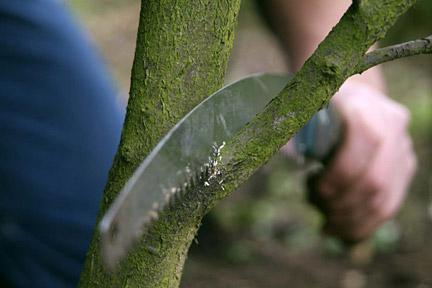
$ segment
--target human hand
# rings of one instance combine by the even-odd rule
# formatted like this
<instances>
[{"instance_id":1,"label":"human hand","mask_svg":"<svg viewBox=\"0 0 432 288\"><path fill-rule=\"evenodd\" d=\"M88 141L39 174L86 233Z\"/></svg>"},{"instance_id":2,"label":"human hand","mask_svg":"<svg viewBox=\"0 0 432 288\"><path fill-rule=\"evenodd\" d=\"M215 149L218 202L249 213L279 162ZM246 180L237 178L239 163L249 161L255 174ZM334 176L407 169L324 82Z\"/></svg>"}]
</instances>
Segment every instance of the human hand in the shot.
<instances>
[{"instance_id":1,"label":"human hand","mask_svg":"<svg viewBox=\"0 0 432 288\"><path fill-rule=\"evenodd\" d=\"M344 139L335 155L320 175L315 175L311 183L314 202L325 215L326 222L323 228L325 233L339 237L347 241L357 241L368 237L385 221L394 216L403 201L410 182L416 169L416 159L412 146L412 142L407 130L410 116L406 108L390 99L380 91L364 83L348 81L333 98L332 102L338 111L344 123Z\"/></svg>"}]
</instances>

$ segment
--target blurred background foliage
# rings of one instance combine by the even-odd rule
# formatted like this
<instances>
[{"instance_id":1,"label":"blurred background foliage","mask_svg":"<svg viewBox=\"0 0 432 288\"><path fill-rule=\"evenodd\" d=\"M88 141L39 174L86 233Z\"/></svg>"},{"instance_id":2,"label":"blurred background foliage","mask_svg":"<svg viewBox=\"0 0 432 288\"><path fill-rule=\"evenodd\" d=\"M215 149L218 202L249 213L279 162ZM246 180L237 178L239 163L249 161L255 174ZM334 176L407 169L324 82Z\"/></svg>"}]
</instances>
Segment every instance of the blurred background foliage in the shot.
<instances>
[{"instance_id":1,"label":"blurred background foliage","mask_svg":"<svg viewBox=\"0 0 432 288\"><path fill-rule=\"evenodd\" d=\"M186 266L182 287L335 287L350 288L373 287L410 287L423 288L432 287L432 201L432 55L399 60L383 65L390 95L407 106L412 114L411 131L419 161L419 169L406 202L397 219L384 225L371 240L349 251L336 240L323 237L320 233L321 217L305 200L304 178L307 172L304 168L280 155L276 156L247 183L215 209L206 219L194 245ZM127 99L139 12L139 0L70 0L70 5L104 56L116 82L122 99ZM252 0L243 0L238 29L238 33L226 81L230 82L253 72L288 72L287 59L277 40L265 26ZM422 0L401 19L382 42L381 46L393 44L429 35L432 31L432 1Z\"/></svg>"}]
</instances>

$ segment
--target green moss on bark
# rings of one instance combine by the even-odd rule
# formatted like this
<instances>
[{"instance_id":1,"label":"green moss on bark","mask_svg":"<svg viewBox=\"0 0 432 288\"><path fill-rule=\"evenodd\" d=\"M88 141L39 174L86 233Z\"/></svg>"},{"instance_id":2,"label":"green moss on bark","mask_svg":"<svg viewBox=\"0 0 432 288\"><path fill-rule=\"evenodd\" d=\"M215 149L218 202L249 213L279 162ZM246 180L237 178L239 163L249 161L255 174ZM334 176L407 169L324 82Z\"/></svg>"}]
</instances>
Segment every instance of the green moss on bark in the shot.
<instances>
[{"instance_id":1,"label":"green moss on bark","mask_svg":"<svg viewBox=\"0 0 432 288\"><path fill-rule=\"evenodd\" d=\"M218 176L212 179L209 187L199 187L187 194L171 208L166 209L126 260L122 264L117 274L109 275L104 272L100 261L98 233L94 237L81 280L81 287L175 287L179 285L181 272L188 248L204 215L221 199L232 192L286 143L293 134L297 132L318 109L327 104L330 98L348 77L352 75L369 47L383 36L401 14L414 4L415 0L357 0L334 29L276 99L227 144L221 154L222 158ZM112 168L101 211L103 213L132 172L161 136L183 115L199 102L203 95L207 95L220 86L228 55L232 44L235 19L239 8L239 1L159 1L143 1L128 113L119 150Z\"/></svg>"},{"instance_id":2,"label":"green moss on bark","mask_svg":"<svg viewBox=\"0 0 432 288\"><path fill-rule=\"evenodd\" d=\"M231 141L227 143L226 148L223 152L223 169L228 178L224 180L226 190L232 191L262 165L286 143L319 109L328 104L331 96L336 92L346 79L357 72L357 67L372 44L381 39L397 19L401 15L414 4L415 0L362 0L354 3L301 69L289 82L285 89L272 102Z\"/></svg>"},{"instance_id":3,"label":"green moss on bark","mask_svg":"<svg viewBox=\"0 0 432 288\"><path fill-rule=\"evenodd\" d=\"M128 107L120 144L109 177L109 181L105 190L98 219L100 218L136 168L163 135L179 120L205 97L218 89L222 84L228 58L233 44L235 24L241 0L228 1L216 0L191 1L187 0L142 0L140 19ZM195 234L199 221L195 220L184 224L182 229L177 229L176 215L166 215L137 248L123 263L117 274L107 274L103 269L100 257L100 240L97 231L94 235L80 282L80 287L177 287L189 245Z\"/></svg>"}]
</instances>

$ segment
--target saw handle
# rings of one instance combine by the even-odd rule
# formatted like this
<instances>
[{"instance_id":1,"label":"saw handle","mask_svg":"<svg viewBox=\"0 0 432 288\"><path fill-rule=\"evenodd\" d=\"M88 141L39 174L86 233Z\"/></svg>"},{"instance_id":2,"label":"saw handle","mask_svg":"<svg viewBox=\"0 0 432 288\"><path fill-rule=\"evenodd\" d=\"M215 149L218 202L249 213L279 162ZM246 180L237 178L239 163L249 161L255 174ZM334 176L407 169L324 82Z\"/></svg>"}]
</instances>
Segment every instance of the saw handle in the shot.
<instances>
[{"instance_id":1,"label":"saw handle","mask_svg":"<svg viewBox=\"0 0 432 288\"><path fill-rule=\"evenodd\" d=\"M325 167L333 157L342 139L342 131L343 129L340 117L334 107L329 106L317 112L312 118L299 132L294 139L296 150L300 159L322 163L321 164ZM320 169L315 169L309 173L306 181L307 193L306 197L308 202L316 207L321 211L325 211L325 207L323 202L316 191L317 186L323 170L322 166Z\"/></svg>"},{"instance_id":2,"label":"saw handle","mask_svg":"<svg viewBox=\"0 0 432 288\"><path fill-rule=\"evenodd\" d=\"M343 138L344 130L343 124L339 114L334 107L330 105L316 113L313 117L299 132L294 138L296 150L303 158L320 162L323 166L327 165L334 155ZM315 191L317 182L320 177L322 170L313 172L308 176L307 183L307 201L316 206L319 210L324 211L325 208L322 201ZM353 241L345 239L340 239L344 244L349 254L353 254L358 248L368 241ZM353 262L357 262L354 258Z\"/></svg>"},{"instance_id":3,"label":"saw handle","mask_svg":"<svg viewBox=\"0 0 432 288\"><path fill-rule=\"evenodd\" d=\"M313 117L299 132L294 138L296 150L298 153L307 159L315 160L325 164L330 160L342 138L343 131L342 122L338 113L333 106L329 106L322 109L316 113Z\"/></svg>"},{"instance_id":4,"label":"saw handle","mask_svg":"<svg viewBox=\"0 0 432 288\"><path fill-rule=\"evenodd\" d=\"M335 153L342 139L342 133L343 129L340 117L334 107L329 106L317 112L313 117L299 132L294 139L296 150L301 159L316 161L325 166L331 161L332 157ZM307 191L307 198L308 202L315 206L321 211L325 211L324 203L323 202L316 192L317 183L322 173L323 169L315 169L309 173L306 183Z\"/></svg>"}]
</instances>

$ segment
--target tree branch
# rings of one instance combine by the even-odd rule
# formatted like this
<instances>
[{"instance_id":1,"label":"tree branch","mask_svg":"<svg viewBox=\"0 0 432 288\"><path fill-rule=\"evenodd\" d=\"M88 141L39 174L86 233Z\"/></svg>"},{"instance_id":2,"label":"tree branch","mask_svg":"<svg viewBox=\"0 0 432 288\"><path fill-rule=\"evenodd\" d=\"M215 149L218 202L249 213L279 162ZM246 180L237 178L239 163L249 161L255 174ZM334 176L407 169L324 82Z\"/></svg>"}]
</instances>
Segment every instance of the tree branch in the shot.
<instances>
[{"instance_id":1,"label":"tree branch","mask_svg":"<svg viewBox=\"0 0 432 288\"><path fill-rule=\"evenodd\" d=\"M234 38L237 15L240 7L240 0L202 0L198 1L180 0L142 0L135 56L132 72L130 94L125 122L123 127L120 145L115 158L104 193L98 217L100 219L133 172L165 133L187 113L207 96L221 87ZM98 229L94 233L79 284L80 288L138 287L165 288L178 287L184 261L190 244L200 223L200 218L190 216L187 211L179 209L160 219L151 232L145 236L128 258L124 260L115 274L110 274L104 269L100 253L100 237Z\"/></svg>"},{"instance_id":2,"label":"tree branch","mask_svg":"<svg viewBox=\"0 0 432 288\"><path fill-rule=\"evenodd\" d=\"M230 141L226 145L222 153L222 158L220 170L221 177L218 181L223 181L225 190L222 194L228 194L241 184L273 155L321 108L328 103L331 97L350 76L356 73L356 67L373 43L381 39L402 13L403 15L416 1L400 0L367 0L354 3L296 75L289 82L283 91L270 103L263 112L256 117Z\"/></svg>"},{"instance_id":3,"label":"tree branch","mask_svg":"<svg viewBox=\"0 0 432 288\"><path fill-rule=\"evenodd\" d=\"M355 71L357 75L357 73L361 73L365 71L374 66L390 61L405 57L413 56L423 54L432 54L432 34L430 36L420 39L379 49L377 49L368 53L364 56L363 60Z\"/></svg>"},{"instance_id":4,"label":"tree branch","mask_svg":"<svg viewBox=\"0 0 432 288\"><path fill-rule=\"evenodd\" d=\"M357 72L359 65L370 46L383 37L399 16L405 13L416 1L412 0L370 0L355 2L302 68L289 82L280 95L267 105L266 109L230 140L221 152L222 159L208 187L202 186L186 194L173 205L161 212L158 219L121 266L118 275L108 275L103 270L99 253L99 238L95 236L81 281L81 287L177 287L188 248L195 235L202 218L217 202L231 193L279 150L322 106L326 104L347 78ZM126 162L113 168L112 177L108 186L103 207L106 208L142 158L142 148L151 147L157 137L152 137L151 145L145 143L148 125L157 125L157 118L150 122L144 121L150 107L164 108L164 103L144 101L150 95L164 95L168 97L180 93L184 98L188 92L208 96L206 76L215 67L219 73L214 73L214 84L220 79L225 66L216 64L216 58L227 55L232 39L233 24L224 22L227 13L231 22L235 17L239 1L204 1L206 5L218 3L226 9L209 9L199 1L170 1L165 7L156 0L143 0L143 6L139 37L141 52L137 52L136 63L144 67L132 73L142 80L132 78L138 95L131 95L132 100L138 101L135 107L129 103L128 109L134 110L136 119L126 118L130 129L123 132L124 138L117 158L126 157ZM209 54L213 58L200 61L203 70L178 70L178 61L202 59L206 49L198 49L196 54L185 53L185 57L175 58L178 48L172 46L177 37L196 35L195 30L188 27L210 29L204 36L214 40ZM207 20L209 11L217 11L217 18L200 25L189 18L187 22L175 22L169 17L180 17L194 14L187 11L197 10ZM164 72L173 77L168 79L179 86L168 94L165 89L173 86L166 85ZM186 38L181 38L185 48L200 48ZM182 33L166 33L176 23ZM167 66L154 61L148 61L149 56L157 56L158 61L168 61ZM173 123L182 114L176 110L176 115L163 123ZM200 37L195 42L206 43L208 39ZM147 45L154 45L149 55L139 53L148 53ZM159 49L164 48L165 55L160 56ZM206 61L215 65L205 68ZM220 30L215 23L221 24L225 29ZM215 53L221 48L225 49L222 54ZM185 77L177 82L179 73ZM165 17L157 17L161 12L166 13ZM220 37L214 38L213 33L220 33ZM186 7L177 10L179 3ZM229 7L221 3L235 3ZM160 136L163 129L159 129L156 136ZM174 71L163 71L166 66ZM162 8L160 12L151 10ZM201 89L193 90L194 85ZM127 137L130 141L125 145ZM190 85L191 79L196 80Z\"/></svg>"},{"instance_id":5,"label":"tree branch","mask_svg":"<svg viewBox=\"0 0 432 288\"><path fill-rule=\"evenodd\" d=\"M351 7L302 68L289 82L282 92L258 115L230 140L226 144L220 155L221 159L212 178L207 181L209 185L197 185L195 189L184 194L169 207L160 212L158 220L150 227L139 246L146 244L153 258L163 260L176 251L187 249L202 218L208 212L222 199L231 193L279 150L320 108L328 103L331 97L350 76L355 73L358 64L372 44L384 37L385 33L403 13L414 4L415 0L369 0L359 2ZM150 253L135 248L129 253L138 260L148 257ZM179 258L177 267L181 270L184 258ZM185 232L190 232L189 237L177 237ZM153 271L155 273L165 273L161 271ZM142 266L152 263L147 261Z\"/></svg>"}]
</instances>

